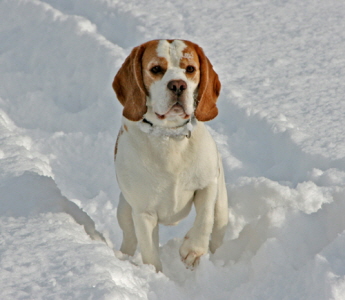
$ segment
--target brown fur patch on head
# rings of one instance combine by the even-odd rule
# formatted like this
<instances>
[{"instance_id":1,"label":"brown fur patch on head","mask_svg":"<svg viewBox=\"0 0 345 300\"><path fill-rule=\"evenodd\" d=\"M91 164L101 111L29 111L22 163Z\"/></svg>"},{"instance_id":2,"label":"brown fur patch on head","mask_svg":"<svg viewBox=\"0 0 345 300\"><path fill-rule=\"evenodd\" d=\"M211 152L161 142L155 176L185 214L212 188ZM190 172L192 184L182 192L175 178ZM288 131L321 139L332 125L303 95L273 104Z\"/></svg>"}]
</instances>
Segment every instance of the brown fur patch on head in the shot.
<instances>
[{"instance_id":1,"label":"brown fur patch on head","mask_svg":"<svg viewBox=\"0 0 345 300\"><path fill-rule=\"evenodd\" d=\"M113 88L116 93L118 99L124 107L123 112L123 116L132 121L140 121L147 110L146 99L147 91L143 83L142 66L142 58L147 47L149 47L153 42L151 41L134 48L121 67L115 77L113 83Z\"/></svg>"},{"instance_id":2,"label":"brown fur patch on head","mask_svg":"<svg viewBox=\"0 0 345 300\"><path fill-rule=\"evenodd\" d=\"M186 71L186 77L190 80L195 81L193 82L199 83L200 79L200 66L199 57L197 52L194 46L191 42L185 41L186 47L182 52L183 54L181 61L180 59L180 68L185 69ZM192 67L196 70L190 74L187 70L188 67Z\"/></svg>"},{"instance_id":3,"label":"brown fur patch on head","mask_svg":"<svg viewBox=\"0 0 345 300\"><path fill-rule=\"evenodd\" d=\"M197 106L195 112L196 118L200 121L207 121L211 120L216 117L218 113L218 109L216 103L218 97L220 93L221 85L217 73L213 69L213 67L209 60L204 53L201 47L189 41L184 41L187 45L194 48L197 54L199 59L200 69L200 80L198 93L197 100Z\"/></svg>"},{"instance_id":4,"label":"brown fur patch on head","mask_svg":"<svg viewBox=\"0 0 345 300\"><path fill-rule=\"evenodd\" d=\"M156 41L151 41L150 45L148 45L145 52L143 56L142 62L143 76L144 85L147 91L149 91L150 87L155 81L160 80L163 76L168 67L168 63L165 58L161 57L158 56L157 51L159 40L154 40ZM156 74L152 73L150 70L154 67L156 67L156 65L160 67L162 71Z\"/></svg>"}]
</instances>

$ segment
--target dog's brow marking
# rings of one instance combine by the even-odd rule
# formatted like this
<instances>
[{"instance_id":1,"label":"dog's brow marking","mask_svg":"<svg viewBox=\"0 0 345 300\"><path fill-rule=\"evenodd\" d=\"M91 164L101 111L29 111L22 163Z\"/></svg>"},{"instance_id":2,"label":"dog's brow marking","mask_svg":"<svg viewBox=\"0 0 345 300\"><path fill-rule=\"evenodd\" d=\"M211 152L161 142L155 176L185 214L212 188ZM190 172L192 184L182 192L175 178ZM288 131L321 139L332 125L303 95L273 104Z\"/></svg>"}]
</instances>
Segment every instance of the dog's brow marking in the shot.
<instances>
[{"instance_id":1,"label":"dog's brow marking","mask_svg":"<svg viewBox=\"0 0 345 300\"><path fill-rule=\"evenodd\" d=\"M193 54L191 53L184 53L182 57L183 58L185 58L189 61L193 59Z\"/></svg>"},{"instance_id":2,"label":"dog's brow marking","mask_svg":"<svg viewBox=\"0 0 345 300\"><path fill-rule=\"evenodd\" d=\"M171 45L171 58L172 62L175 67L179 67L180 61L182 59L183 55L183 51L186 47L185 43L181 41L177 40L175 40Z\"/></svg>"},{"instance_id":3,"label":"dog's brow marking","mask_svg":"<svg viewBox=\"0 0 345 300\"><path fill-rule=\"evenodd\" d=\"M179 40L175 40L171 43L165 40L161 40L158 44L157 49L157 55L166 59L168 63L168 67L179 67L180 61L182 59L183 55L183 50L187 47L185 43L184 42Z\"/></svg>"}]
</instances>

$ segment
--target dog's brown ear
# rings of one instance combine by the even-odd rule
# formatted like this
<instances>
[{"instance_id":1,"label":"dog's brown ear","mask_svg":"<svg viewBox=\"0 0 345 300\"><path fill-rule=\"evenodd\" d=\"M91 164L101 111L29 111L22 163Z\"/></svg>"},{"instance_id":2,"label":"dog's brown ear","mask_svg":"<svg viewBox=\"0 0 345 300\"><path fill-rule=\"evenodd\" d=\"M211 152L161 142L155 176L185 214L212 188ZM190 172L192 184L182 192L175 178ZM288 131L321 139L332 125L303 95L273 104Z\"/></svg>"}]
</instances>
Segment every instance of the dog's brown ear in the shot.
<instances>
[{"instance_id":1,"label":"dog's brown ear","mask_svg":"<svg viewBox=\"0 0 345 300\"><path fill-rule=\"evenodd\" d=\"M123 116L132 121L138 121L142 119L147 110L146 103L146 90L144 86L143 80L142 69L142 57L145 50L145 44L134 48L121 67L115 77L112 85L115 92L119 101L124 107L123 112Z\"/></svg>"},{"instance_id":2,"label":"dog's brown ear","mask_svg":"<svg viewBox=\"0 0 345 300\"><path fill-rule=\"evenodd\" d=\"M200 68L200 80L195 113L195 117L200 121L208 121L216 117L218 113L218 109L216 103L218 97L220 93L221 85L217 73L213 69L213 67L209 60L206 56L203 51L200 47L196 45L196 50L198 54L199 58Z\"/></svg>"}]
</instances>

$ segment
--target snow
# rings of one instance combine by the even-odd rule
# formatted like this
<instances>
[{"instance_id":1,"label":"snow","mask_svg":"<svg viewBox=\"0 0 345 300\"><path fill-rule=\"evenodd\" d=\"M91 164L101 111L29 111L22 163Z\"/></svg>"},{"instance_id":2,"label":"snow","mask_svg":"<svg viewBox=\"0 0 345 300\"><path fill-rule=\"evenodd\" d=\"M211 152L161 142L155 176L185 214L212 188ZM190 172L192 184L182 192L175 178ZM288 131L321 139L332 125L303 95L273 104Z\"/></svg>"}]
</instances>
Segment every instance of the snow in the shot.
<instances>
[{"instance_id":1,"label":"snow","mask_svg":"<svg viewBox=\"0 0 345 300\"><path fill-rule=\"evenodd\" d=\"M160 0L155 1L79 0L1 0L0 8L0 299L272 299L345 299L345 108L343 96L345 92L345 2L334 0L277 1L259 0L208 1ZM219 117L207 124L222 154L229 197L229 225L224 243L215 254L202 257L199 267L193 272L186 269L180 261L178 250L181 240L193 221L194 213L177 227L160 227L161 255L164 273L155 273L153 266L142 265L140 252L130 259L119 252L122 236L116 218L119 191L113 165L113 149L121 119L121 108L111 87L114 75L133 47L148 40L157 38L179 38L191 40L201 45L219 74L223 86L219 102Z\"/></svg>"}]
</instances>

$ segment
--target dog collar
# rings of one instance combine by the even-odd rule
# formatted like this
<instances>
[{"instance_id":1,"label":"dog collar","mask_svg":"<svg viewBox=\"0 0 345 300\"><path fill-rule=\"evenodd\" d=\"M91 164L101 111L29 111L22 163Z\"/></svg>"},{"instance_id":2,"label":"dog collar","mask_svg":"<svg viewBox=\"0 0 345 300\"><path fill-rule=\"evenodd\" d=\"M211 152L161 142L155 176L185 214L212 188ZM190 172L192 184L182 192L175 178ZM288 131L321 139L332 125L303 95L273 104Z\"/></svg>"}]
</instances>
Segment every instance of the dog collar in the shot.
<instances>
[{"instance_id":1,"label":"dog collar","mask_svg":"<svg viewBox=\"0 0 345 300\"><path fill-rule=\"evenodd\" d=\"M193 116L189 119L183 124L179 126L173 127L166 127L155 125L151 122L144 118L140 123L139 121L139 128L144 132L158 137L162 137L169 138L169 137L179 139L185 138L185 137L189 139L191 137L191 133L193 129L196 124L196 120L194 116Z\"/></svg>"}]
</instances>

